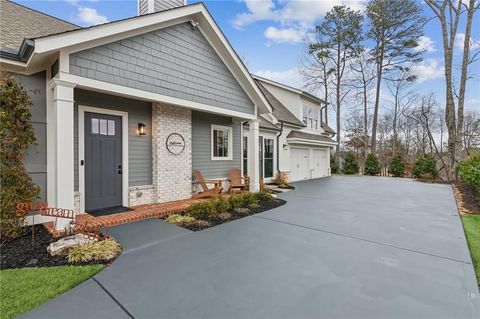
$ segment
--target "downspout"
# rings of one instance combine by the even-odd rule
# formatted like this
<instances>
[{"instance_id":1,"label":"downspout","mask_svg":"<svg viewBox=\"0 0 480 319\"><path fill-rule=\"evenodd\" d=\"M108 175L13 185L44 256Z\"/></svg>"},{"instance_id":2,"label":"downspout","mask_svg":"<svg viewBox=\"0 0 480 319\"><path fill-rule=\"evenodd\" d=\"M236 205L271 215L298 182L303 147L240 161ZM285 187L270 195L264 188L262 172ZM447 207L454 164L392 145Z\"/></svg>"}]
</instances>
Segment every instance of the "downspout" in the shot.
<instances>
[{"instance_id":1,"label":"downspout","mask_svg":"<svg viewBox=\"0 0 480 319\"><path fill-rule=\"evenodd\" d=\"M279 154L280 150L279 139L280 137L283 133L283 125L284 125L283 121L280 121L281 125L280 129L280 133L277 135L277 139L276 144L277 144L276 155L277 156L276 160L277 168L277 172L280 172L279 165Z\"/></svg>"}]
</instances>

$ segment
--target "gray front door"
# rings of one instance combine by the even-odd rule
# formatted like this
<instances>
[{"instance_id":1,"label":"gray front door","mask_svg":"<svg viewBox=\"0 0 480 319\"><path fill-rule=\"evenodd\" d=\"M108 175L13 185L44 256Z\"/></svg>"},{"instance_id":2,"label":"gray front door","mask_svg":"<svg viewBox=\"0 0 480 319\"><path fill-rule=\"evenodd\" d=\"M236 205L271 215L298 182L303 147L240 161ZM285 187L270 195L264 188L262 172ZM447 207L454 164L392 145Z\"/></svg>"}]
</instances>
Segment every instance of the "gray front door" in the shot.
<instances>
[{"instance_id":1,"label":"gray front door","mask_svg":"<svg viewBox=\"0 0 480 319\"><path fill-rule=\"evenodd\" d=\"M85 211L96 209L117 206L122 206L122 118L117 116L86 112L85 115L85 159L83 164L85 165Z\"/></svg>"}]
</instances>

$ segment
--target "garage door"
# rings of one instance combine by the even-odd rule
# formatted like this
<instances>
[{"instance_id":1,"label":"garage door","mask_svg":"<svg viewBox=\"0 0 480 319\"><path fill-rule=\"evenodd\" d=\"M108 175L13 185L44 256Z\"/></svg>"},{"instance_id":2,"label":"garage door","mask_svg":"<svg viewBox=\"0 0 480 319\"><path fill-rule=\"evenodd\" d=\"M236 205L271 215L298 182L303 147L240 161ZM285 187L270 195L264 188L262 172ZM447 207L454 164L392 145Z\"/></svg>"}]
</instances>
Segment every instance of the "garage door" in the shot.
<instances>
[{"instance_id":1,"label":"garage door","mask_svg":"<svg viewBox=\"0 0 480 319\"><path fill-rule=\"evenodd\" d=\"M309 161L309 149L292 148L290 154L290 165L291 163L290 181L296 181L308 179L310 178Z\"/></svg>"},{"instance_id":2,"label":"garage door","mask_svg":"<svg viewBox=\"0 0 480 319\"><path fill-rule=\"evenodd\" d=\"M328 171L327 154L326 150L314 149L313 148L313 152L312 165L313 163L312 172L312 178L317 178L324 177L328 175Z\"/></svg>"}]
</instances>

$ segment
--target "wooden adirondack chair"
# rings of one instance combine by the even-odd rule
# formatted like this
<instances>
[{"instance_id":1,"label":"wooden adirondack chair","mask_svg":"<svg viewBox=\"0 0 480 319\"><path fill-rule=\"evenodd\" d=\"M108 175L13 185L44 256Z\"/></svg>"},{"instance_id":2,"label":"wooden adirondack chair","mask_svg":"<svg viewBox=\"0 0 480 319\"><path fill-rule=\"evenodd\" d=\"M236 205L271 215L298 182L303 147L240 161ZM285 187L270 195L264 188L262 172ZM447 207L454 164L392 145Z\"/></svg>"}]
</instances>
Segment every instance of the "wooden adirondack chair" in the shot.
<instances>
[{"instance_id":1,"label":"wooden adirondack chair","mask_svg":"<svg viewBox=\"0 0 480 319\"><path fill-rule=\"evenodd\" d=\"M203 176L200 171L196 170L194 170L194 174L203 191L193 195L192 198L197 198L216 197L220 195L222 191L223 187L222 186L222 182L219 180L205 180ZM207 183L214 184L214 188L208 188Z\"/></svg>"},{"instance_id":2,"label":"wooden adirondack chair","mask_svg":"<svg viewBox=\"0 0 480 319\"><path fill-rule=\"evenodd\" d=\"M229 179L228 177L229 183L229 188L228 192L230 193L235 189L239 189L242 191L246 190L246 186L245 179L241 174L241 170L237 168L231 168L229 171Z\"/></svg>"}]
</instances>

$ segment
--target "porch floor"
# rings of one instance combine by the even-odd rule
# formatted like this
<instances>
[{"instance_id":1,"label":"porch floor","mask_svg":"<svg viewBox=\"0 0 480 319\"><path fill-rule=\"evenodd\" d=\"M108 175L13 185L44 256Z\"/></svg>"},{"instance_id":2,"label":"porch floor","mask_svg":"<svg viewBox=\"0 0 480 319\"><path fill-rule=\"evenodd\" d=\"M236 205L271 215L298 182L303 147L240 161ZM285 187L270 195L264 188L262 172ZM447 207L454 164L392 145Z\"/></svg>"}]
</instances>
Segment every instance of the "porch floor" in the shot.
<instances>
[{"instance_id":1,"label":"porch floor","mask_svg":"<svg viewBox=\"0 0 480 319\"><path fill-rule=\"evenodd\" d=\"M166 216L183 212L191 205L206 200L204 199L186 199L156 204L151 204L136 206L132 207L133 211L102 216L95 217L87 213L77 215L76 220L76 225L85 225L87 222L89 227L96 228L98 227L103 228L123 224L134 222L147 219L158 218L162 218ZM49 232L56 236L62 235L63 231L56 230L53 222L46 222L44 225Z\"/></svg>"}]
</instances>

